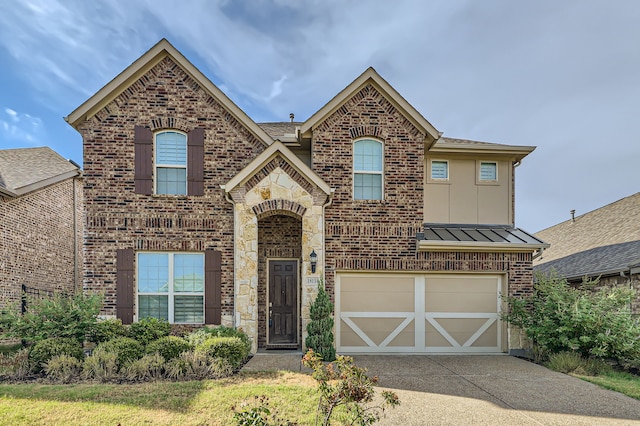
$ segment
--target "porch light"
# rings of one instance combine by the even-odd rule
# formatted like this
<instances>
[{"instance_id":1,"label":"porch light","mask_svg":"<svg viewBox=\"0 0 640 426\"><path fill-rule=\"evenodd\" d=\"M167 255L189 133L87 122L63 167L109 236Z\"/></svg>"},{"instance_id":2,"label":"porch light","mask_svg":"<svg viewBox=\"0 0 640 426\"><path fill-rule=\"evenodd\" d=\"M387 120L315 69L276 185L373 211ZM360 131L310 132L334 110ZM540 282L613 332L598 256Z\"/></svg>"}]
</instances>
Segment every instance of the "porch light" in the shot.
<instances>
[{"instance_id":1,"label":"porch light","mask_svg":"<svg viewBox=\"0 0 640 426\"><path fill-rule=\"evenodd\" d=\"M310 255L311 272L314 273L316 272L316 269L318 257L314 250L313 249Z\"/></svg>"}]
</instances>

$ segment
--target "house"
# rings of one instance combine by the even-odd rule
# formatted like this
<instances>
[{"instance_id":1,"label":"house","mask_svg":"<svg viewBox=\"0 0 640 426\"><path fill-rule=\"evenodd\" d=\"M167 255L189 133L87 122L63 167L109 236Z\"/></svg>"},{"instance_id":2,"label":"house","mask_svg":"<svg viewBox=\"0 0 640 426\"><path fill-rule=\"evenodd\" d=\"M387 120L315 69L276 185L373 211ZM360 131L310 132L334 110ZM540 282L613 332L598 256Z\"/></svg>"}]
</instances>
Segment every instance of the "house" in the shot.
<instances>
[{"instance_id":1,"label":"house","mask_svg":"<svg viewBox=\"0 0 640 426\"><path fill-rule=\"evenodd\" d=\"M81 173L78 166L66 160L48 147L0 150L0 310L20 301L23 284L32 291L44 290L60 292L71 292L81 288L82 194Z\"/></svg>"},{"instance_id":2,"label":"house","mask_svg":"<svg viewBox=\"0 0 640 426\"><path fill-rule=\"evenodd\" d=\"M264 348L302 348L311 305L321 280L335 303L337 349L343 353L507 352L522 345L500 320L501 294L522 295L532 292L532 257L548 245L514 226L514 167L535 148L446 138L371 67L304 122L256 123L167 41L162 40L65 118L83 136L86 216L84 289L106 293L104 315L115 315L127 323L149 316L165 318L174 323L239 326L253 339L253 351Z\"/></svg>"},{"instance_id":3,"label":"house","mask_svg":"<svg viewBox=\"0 0 640 426\"><path fill-rule=\"evenodd\" d=\"M576 217L573 211L571 219L538 232L536 236L552 244L534 263L534 271L546 274L554 273L566 279L570 284L580 284L584 278L598 279L601 286L621 286L635 289L639 294L631 305L633 315L640 315L640 224L637 220L640 216L640 192Z\"/></svg>"}]
</instances>

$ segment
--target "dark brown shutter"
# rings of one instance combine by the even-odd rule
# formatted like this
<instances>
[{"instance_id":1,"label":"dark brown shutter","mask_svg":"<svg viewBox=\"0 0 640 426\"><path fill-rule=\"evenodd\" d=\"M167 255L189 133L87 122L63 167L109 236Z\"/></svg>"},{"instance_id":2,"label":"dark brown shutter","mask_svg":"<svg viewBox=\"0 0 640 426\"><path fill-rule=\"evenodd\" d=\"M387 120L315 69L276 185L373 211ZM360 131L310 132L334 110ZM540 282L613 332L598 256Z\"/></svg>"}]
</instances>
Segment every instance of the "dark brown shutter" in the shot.
<instances>
[{"instance_id":1,"label":"dark brown shutter","mask_svg":"<svg viewBox=\"0 0 640 426\"><path fill-rule=\"evenodd\" d=\"M116 298L116 304L117 318L121 319L123 324L131 324L133 320L134 292L134 249L117 249L116 268L117 268L116 287L117 291Z\"/></svg>"},{"instance_id":2,"label":"dark brown shutter","mask_svg":"<svg viewBox=\"0 0 640 426\"><path fill-rule=\"evenodd\" d=\"M200 128L196 128L188 133L188 145L187 178L188 182L187 195L200 196L204 195L204 129Z\"/></svg>"},{"instance_id":3,"label":"dark brown shutter","mask_svg":"<svg viewBox=\"0 0 640 426\"><path fill-rule=\"evenodd\" d=\"M221 324L221 252L213 250L205 250L205 324Z\"/></svg>"},{"instance_id":4,"label":"dark brown shutter","mask_svg":"<svg viewBox=\"0 0 640 426\"><path fill-rule=\"evenodd\" d=\"M151 130L142 126L135 126L135 133L134 137L135 145L135 192L139 194L151 195L153 190L153 135Z\"/></svg>"}]
</instances>

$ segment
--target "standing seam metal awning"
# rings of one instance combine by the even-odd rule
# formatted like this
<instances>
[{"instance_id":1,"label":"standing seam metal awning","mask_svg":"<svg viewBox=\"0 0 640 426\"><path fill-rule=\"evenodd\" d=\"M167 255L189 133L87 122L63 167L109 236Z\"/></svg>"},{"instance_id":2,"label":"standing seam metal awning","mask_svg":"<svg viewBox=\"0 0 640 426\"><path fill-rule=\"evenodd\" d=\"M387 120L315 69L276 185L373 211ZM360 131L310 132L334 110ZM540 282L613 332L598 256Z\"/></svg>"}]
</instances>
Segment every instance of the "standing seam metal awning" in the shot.
<instances>
[{"instance_id":1,"label":"standing seam metal awning","mask_svg":"<svg viewBox=\"0 0 640 426\"><path fill-rule=\"evenodd\" d=\"M468 245L475 247L480 247L484 245L488 247L515 248L521 248L540 249L550 247L548 244L521 229L504 225L432 224L426 223L422 232L417 233L416 238L419 246L428 246L431 244L439 246L449 245L454 246L459 245L463 246Z\"/></svg>"}]
</instances>

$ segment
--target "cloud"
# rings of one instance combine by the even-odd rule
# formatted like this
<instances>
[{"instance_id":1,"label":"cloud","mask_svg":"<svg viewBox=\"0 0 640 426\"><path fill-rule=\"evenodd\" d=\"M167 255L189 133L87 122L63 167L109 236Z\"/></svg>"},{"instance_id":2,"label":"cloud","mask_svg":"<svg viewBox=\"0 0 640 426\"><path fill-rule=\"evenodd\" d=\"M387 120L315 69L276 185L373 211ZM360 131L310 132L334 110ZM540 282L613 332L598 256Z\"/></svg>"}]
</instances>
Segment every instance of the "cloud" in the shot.
<instances>
[{"instance_id":1,"label":"cloud","mask_svg":"<svg viewBox=\"0 0 640 426\"><path fill-rule=\"evenodd\" d=\"M43 124L41 119L30 115L26 113L20 113L10 108L4 107L4 115L0 115L0 133L3 139L14 141L24 142L31 146L36 146L42 144L41 137L43 133Z\"/></svg>"}]
</instances>

